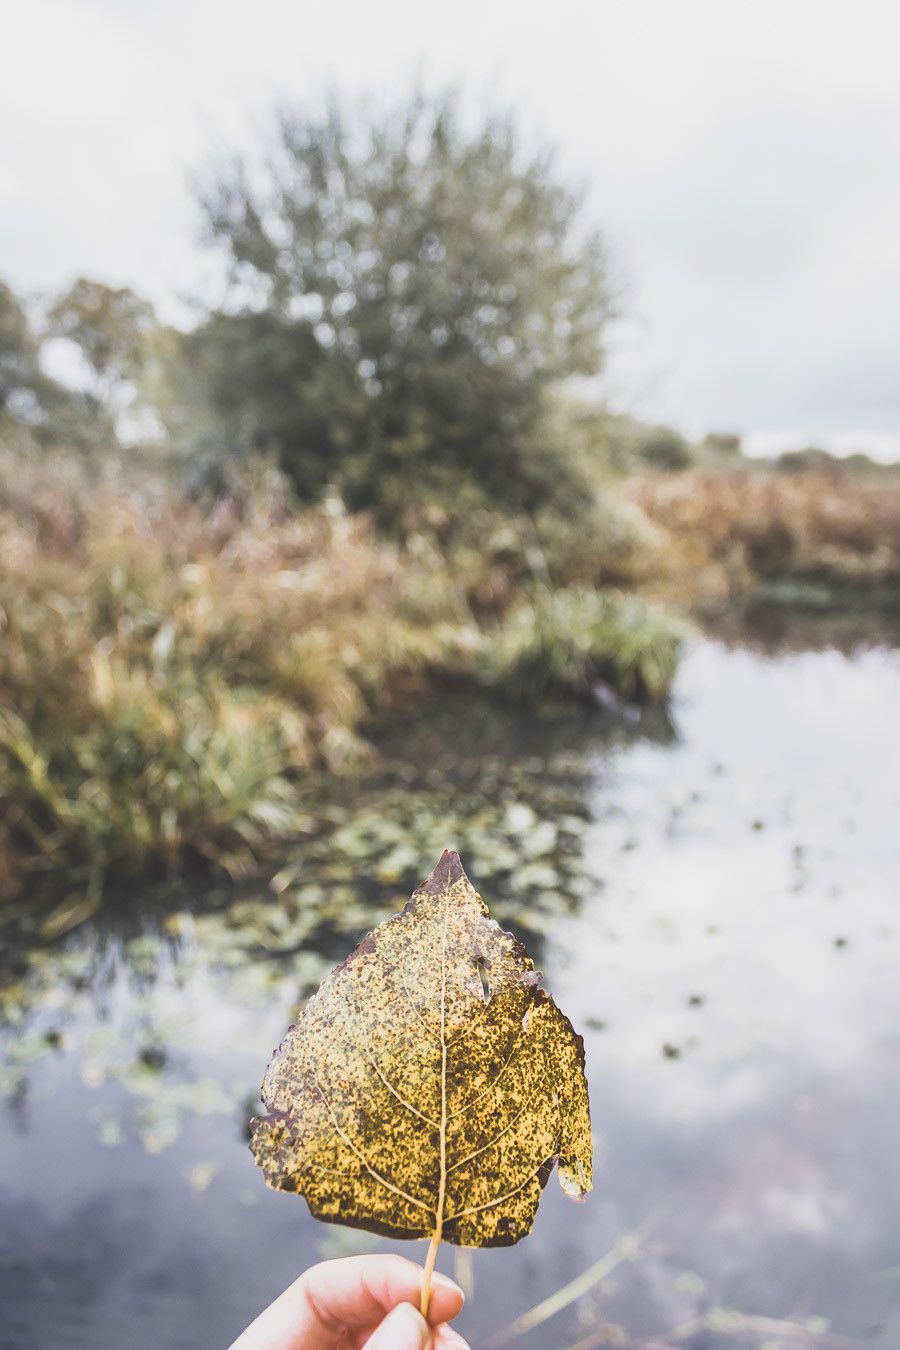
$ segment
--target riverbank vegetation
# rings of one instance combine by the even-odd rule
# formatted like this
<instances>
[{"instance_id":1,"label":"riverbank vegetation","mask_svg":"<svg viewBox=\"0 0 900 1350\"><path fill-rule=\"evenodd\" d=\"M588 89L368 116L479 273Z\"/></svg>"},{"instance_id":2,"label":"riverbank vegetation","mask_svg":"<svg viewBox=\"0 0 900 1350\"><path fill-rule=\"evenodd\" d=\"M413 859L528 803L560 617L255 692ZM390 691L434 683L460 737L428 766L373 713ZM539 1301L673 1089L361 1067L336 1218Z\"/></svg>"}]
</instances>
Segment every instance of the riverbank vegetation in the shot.
<instances>
[{"instance_id":1,"label":"riverbank vegetation","mask_svg":"<svg viewBox=\"0 0 900 1350\"><path fill-rule=\"evenodd\" d=\"M778 466L744 464L725 470L696 469L682 474L645 476L628 482L628 497L666 537L665 566L656 578L657 593L680 605L703 611L754 601L810 609L860 607L900 613L900 472L879 466L845 467L823 455L806 462L788 458Z\"/></svg>"},{"instance_id":2,"label":"riverbank vegetation","mask_svg":"<svg viewBox=\"0 0 900 1350\"><path fill-rule=\"evenodd\" d=\"M638 599L567 582L563 555L548 563L526 521L473 516L468 529L484 528L481 550L460 535L449 554L436 533L411 533L402 543L379 536L370 518L349 514L334 496L303 510L277 469L247 469L216 497L195 499L160 475L126 473L111 461L98 473L69 455L49 454L35 465L6 454L0 496L0 853L4 890L12 895L26 876L64 875L96 891L109 873L180 867L191 856L239 872L269 840L304 828L309 771L348 772L367 754L366 730L379 715L447 682L493 690L499 697L534 700L604 691L637 703L664 697L673 676L681 629Z\"/></svg>"},{"instance_id":3,"label":"riverbank vegetation","mask_svg":"<svg viewBox=\"0 0 900 1350\"><path fill-rule=\"evenodd\" d=\"M166 323L132 290L81 277L59 295L27 300L0 286L0 893L21 893L25 879L62 878L94 899L110 874L180 869L193 858L239 874L270 843L305 827L315 772L347 773L366 758L378 719L452 683L536 707L550 699L581 698L615 716L668 696L688 615L766 595L795 603L896 605L900 582L899 479L860 462L845 470L815 450L762 467L743 458L738 437L719 433L695 445L676 431L577 400L573 382L602 373L608 326L618 308L602 238L584 219L579 195L558 178L551 154L526 154L509 119L467 129L452 99L415 99L368 121L335 106L319 116L283 107L255 158L211 166L199 199L208 241L219 258L222 289L191 326ZM77 381L50 376L61 347Z\"/></svg>"},{"instance_id":4,"label":"riverbank vegetation","mask_svg":"<svg viewBox=\"0 0 900 1350\"><path fill-rule=\"evenodd\" d=\"M384 718L449 684L536 706L551 698L583 697L614 711L667 697L685 628L677 614L711 612L764 596L807 606L847 603L896 608L900 586L900 491L892 475L739 468L606 477L592 504L594 532L567 526L555 513L518 514L475 505L463 513L437 501L408 519L404 534L387 535L367 513L350 514L335 493L304 508L280 470L261 461L229 472L215 490L187 491L176 475L109 457L19 446L0 452L0 889L6 896L64 872L72 886L96 895L109 875L180 869L192 858L240 875L273 841L307 827L315 772L349 773L370 757L369 732Z\"/></svg>"}]
</instances>

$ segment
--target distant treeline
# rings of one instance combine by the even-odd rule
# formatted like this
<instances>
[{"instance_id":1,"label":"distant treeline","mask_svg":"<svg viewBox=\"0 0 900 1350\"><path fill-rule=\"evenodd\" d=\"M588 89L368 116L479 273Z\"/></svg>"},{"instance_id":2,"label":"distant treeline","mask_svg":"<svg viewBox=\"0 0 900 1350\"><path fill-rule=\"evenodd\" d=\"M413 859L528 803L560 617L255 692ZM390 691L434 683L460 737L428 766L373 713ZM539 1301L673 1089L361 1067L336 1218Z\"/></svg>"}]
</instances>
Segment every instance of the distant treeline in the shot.
<instances>
[{"instance_id":1,"label":"distant treeline","mask_svg":"<svg viewBox=\"0 0 900 1350\"><path fill-rule=\"evenodd\" d=\"M460 115L455 99L414 96L401 106L368 118L335 104L319 115L281 107L255 156L210 164L197 194L207 242L220 258L223 283L217 303L201 306L195 324L181 329L160 323L151 304L131 290L80 277L66 292L28 306L0 283L0 434L108 452L121 436L145 455L174 463L190 486L214 483L229 466L262 454L278 464L304 504L336 491L350 510L369 509L388 530L403 530L435 501L455 512L488 502L495 508L588 521L603 476L647 468L673 470L732 461L741 454L739 437L720 433L695 446L671 428L648 426L573 399L572 379L599 376L617 303L604 244L547 150L526 152L512 119L499 117L473 126ZM46 348L55 341L77 353L85 376L78 390L47 375Z\"/></svg>"}]
</instances>

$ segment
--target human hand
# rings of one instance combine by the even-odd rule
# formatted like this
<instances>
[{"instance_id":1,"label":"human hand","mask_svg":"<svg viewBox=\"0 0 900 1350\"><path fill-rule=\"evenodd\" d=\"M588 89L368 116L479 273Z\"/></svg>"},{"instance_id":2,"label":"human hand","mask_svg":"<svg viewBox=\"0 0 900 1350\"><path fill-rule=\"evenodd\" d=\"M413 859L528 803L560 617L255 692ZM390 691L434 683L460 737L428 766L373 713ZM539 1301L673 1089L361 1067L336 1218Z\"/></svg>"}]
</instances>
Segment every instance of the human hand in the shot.
<instances>
[{"instance_id":1,"label":"human hand","mask_svg":"<svg viewBox=\"0 0 900 1350\"><path fill-rule=\"evenodd\" d=\"M328 1261L309 1268L252 1323L232 1345L233 1350L373 1350L469 1350L466 1340L445 1324L460 1312L465 1297L457 1285L442 1275L434 1273L427 1323L417 1311L424 1270L409 1260L393 1255L372 1255Z\"/></svg>"}]
</instances>

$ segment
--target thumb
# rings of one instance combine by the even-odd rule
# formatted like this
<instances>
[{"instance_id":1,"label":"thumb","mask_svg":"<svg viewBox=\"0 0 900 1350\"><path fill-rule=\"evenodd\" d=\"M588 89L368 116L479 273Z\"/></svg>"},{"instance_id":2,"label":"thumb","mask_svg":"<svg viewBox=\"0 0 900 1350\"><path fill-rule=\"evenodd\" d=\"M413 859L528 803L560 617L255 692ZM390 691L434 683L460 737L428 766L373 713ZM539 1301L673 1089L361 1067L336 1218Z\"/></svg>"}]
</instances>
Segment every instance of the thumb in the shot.
<instances>
[{"instance_id":1,"label":"thumb","mask_svg":"<svg viewBox=\"0 0 900 1350\"><path fill-rule=\"evenodd\" d=\"M424 1350L430 1344L430 1334L427 1324L418 1311L411 1304L403 1303L393 1309L366 1343L366 1350Z\"/></svg>"}]
</instances>

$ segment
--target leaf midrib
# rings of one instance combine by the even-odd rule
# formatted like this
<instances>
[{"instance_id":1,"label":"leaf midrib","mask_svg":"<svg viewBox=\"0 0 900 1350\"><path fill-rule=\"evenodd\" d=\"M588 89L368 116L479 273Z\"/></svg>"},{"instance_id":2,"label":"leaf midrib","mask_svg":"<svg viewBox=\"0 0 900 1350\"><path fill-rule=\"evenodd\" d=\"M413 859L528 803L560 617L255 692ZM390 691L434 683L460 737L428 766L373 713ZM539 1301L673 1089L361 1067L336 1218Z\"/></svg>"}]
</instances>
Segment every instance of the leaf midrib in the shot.
<instances>
[{"instance_id":1,"label":"leaf midrib","mask_svg":"<svg viewBox=\"0 0 900 1350\"><path fill-rule=\"evenodd\" d=\"M439 1137L440 1157L439 1190L435 1218L435 1237L439 1241L442 1234L447 1177L446 1153L447 1139L447 1051L446 1028L446 983L447 967L446 952L449 917L449 892L445 892L442 935L441 984L441 1104Z\"/></svg>"}]
</instances>

